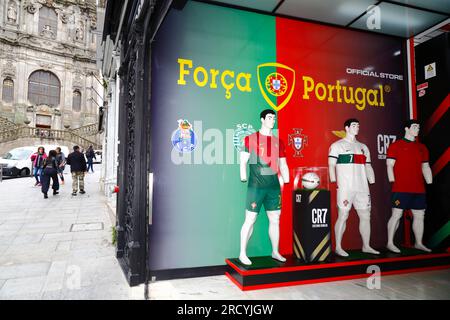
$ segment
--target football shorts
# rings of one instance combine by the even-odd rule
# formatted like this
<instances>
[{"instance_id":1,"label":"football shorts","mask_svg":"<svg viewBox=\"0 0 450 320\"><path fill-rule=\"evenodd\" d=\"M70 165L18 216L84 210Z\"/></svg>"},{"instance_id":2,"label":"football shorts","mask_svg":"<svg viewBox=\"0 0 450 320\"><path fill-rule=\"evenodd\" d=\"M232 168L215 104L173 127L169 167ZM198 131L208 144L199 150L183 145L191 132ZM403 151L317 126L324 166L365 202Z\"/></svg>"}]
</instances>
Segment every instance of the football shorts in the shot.
<instances>
[{"instance_id":1,"label":"football shorts","mask_svg":"<svg viewBox=\"0 0 450 320\"><path fill-rule=\"evenodd\" d=\"M339 188L337 190L337 205L339 209L343 209L350 210L353 204L355 209L360 210L367 209L371 209L371 198L369 192L351 191Z\"/></svg>"},{"instance_id":2,"label":"football shorts","mask_svg":"<svg viewBox=\"0 0 450 320\"><path fill-rule=\"evenodd\" d=\"M427 207L426 201L426 197L425 193L418 193L398 192L394 192L392 195L392 208L406 209L425 210Z\"/></svg>"},{"instance_id":3,"label":"football shorts","mask_svg":"<svg viewBox=\"0 0 450 320\"><path fill-rule=\"evenodd\" d=\"M259 213L259 212L263 204L266 211L272 211L281 210L281 192L280 187L266 187L262 188L252 187L248 187L247 191L246 204L246 209L249 211Z\"/></svg>"}]
</instances>

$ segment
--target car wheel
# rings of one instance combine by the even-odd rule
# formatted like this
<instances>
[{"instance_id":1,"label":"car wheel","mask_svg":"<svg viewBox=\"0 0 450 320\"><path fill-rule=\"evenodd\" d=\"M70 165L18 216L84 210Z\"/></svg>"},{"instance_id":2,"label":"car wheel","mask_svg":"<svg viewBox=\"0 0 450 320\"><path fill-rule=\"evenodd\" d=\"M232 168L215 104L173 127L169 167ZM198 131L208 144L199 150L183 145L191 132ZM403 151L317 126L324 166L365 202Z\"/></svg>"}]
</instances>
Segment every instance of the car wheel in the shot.
<instances>
[{"instance_id":1,"label":"car wheel","mask_svg":"<svg viewBox=\"0 0 450 320\"><path fill-rule=\"evenodd\" d=\"M27 168L25 168L20 171L20 176L23 177L30 176L30 170Z\"/></svg>"}]
</instances>

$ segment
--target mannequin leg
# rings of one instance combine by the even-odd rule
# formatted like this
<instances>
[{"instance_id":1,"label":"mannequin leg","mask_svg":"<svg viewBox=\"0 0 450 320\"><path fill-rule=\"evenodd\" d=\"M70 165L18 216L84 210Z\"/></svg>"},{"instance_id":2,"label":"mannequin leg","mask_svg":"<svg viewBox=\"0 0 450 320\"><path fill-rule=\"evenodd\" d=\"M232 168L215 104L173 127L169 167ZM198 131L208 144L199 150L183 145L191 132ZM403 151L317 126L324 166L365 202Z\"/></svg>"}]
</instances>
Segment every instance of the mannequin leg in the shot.
<instances>
[{"instance_id":1,"label":"mannequin leg","mask_svg":"<svg viewBox=\"0 0 450 320\"><path fill-rule=\"evenodd\" d=\"M415 239L415 248L421 250L428 252L431 252L431 250L423 245L422 240L424 229L424 220L425 210L412 210L413 216L413 224L412 228L414 233Z\"/></svg>"},{"instance_id":2,"label":"mannequin leg","mask_svg":"<svg viewBox=\"0 0 450 320\"><path fill-rule=\"evenodd\" d=\"M394 244L394 237L399 225L401 217L402 217L403 213L403 209L396 208L392 208L392 214L387 226L388 230L388 236L387 249L395 253L399 253L401 252L398 247L397 248Z\"/></svg>"},{"instance_id":3,"label":"mannequin leg","mask_svg":"<svg viewBox=\"0 0 450 320\"><path fill-rule=\"evenodd\" d=\"M246 210L246 215L244 223L241 229L240 240L240 252L239 259L242 263L246 265L250 265L252 264L249 258L247 257L246 252L247 245L253 231L253 227L257 217L257 213Z\"/></svg>"},{"instance_id":4,"label":"mannequin leg","mask_svg":"<svg viewBox=\"0 0 450 320\"><path fill-rule=\"evenodd\" d=\"M346 222L348 218L349 214L349 210L339 208L338 213L338 218L335 225L335 232L336 248L335 250L336 254L340 255L341 256L346 257L349 255L342 249L341 244L342 238L346 228Z\"/></svg>"},{"instance_id":5,"label":"mannequin leg","mask_svg":"<svg viewBox=\"0 0 450 320\"><path fill-rule=\"evenodd\" d=\"M379 252L370 247L370 236L371 232L370 219L370 210L364 209L365 210L357 209L357 211L359 218L359 230L362 238L363 246L362 251L366 253L377 254L379 254Z\"/></svg>"},{"instance_id":6,"label":"mannequin leg","mask_svg":"<svg viewBox=\"0 0 450 320\"><path fill-rule=\"evenodd\" d=\"M287 259L280 255L279 251L279 225L281 210L277 210L275 211L267 211L267 213L269 221L269 237L271 241L272 247L272 258L281 262L285 262L286 260Z\"/></svg>"}]
</instances>

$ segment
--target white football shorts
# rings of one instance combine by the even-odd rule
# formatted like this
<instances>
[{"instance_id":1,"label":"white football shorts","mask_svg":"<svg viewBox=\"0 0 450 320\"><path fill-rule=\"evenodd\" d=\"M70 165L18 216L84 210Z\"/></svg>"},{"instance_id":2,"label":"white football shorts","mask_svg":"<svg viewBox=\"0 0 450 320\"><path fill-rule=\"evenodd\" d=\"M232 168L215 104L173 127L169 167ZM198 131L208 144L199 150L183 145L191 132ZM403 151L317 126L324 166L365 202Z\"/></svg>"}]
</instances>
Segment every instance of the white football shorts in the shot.
<instances>
[{"instance_id":1,"label":"white football shorts","mask_svg":"<svg viewBox=\"0 0 450 320\"><path fill-rule=\"evenodd\" d=\"M337 190L337 204L340 209L350 210L353 204L355 209L360 210L367 209L371 209L371 202L370 193L368 192L352 191L339 188Z\"/></svg>"}]
</instances>

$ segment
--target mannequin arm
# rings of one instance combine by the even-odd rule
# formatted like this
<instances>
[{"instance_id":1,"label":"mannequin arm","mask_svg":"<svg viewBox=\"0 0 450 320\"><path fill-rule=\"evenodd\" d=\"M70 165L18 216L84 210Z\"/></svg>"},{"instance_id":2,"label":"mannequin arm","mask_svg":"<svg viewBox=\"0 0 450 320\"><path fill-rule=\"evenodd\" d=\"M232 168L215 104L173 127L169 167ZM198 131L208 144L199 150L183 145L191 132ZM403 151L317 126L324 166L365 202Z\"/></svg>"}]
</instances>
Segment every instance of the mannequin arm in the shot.
<instances>
[{"instance_id":1,"label":"mannequin arm","mask_svg":"<svg viewBox=\"0 0 450 320\"><path fill-rule=\"evenodd\" d=\"M329 157L328 160L329 172L330 180L332 183L336 182L336 173L335 169L336 167L337 159L332 157Z\"/></svg>"},{"instance_id":2,"label":"mannequin arm","mask_svg":"<svg viewBox=\"0 0 450 320\"><path fill-rule=\"evenodd\" d=\"M391 183L395 181L394 170L393 170L396 160L392 159L387 159L386 161L387 169L388 179Z\"/></svg>"},{"instance_id":3,"label":"mannequin arm","mask_svg":"<svg viewBox=\"0 0 450 320\"><path fill-rule=\"evenodd\" d=\"M366 175L369 183L372 184L376 183L375 182L375 176L374 171L371 165L371 164L366 163L365 166Z\"/></svg>"},{"instance_id":4,"label":"mannequin arm","mask_svg":"<svg viewBox=\"0 0 450 320\"><path fill-rule=\"evenodd\" d=\"M424 162L426 163L422 163L422 172L424 177L427 184L431 184L433 179L432 172L430 166L428 162Z\"/></svg>"},{"instance_id":5,"label":"mannequin arm","mask_svg":"<svg viewBox=\"0 0 450 320\"><path fill-rule=\"evenodd\" d=\"M280 171L282 178L284 182L285 183L289 183L289 167L288 169L286 158L280 158Z\"/></svg>"},{"instance_id":6,"label":"mannequin arm","mask_svg":"<svg viewBox=\"0 0 450 320\"><path fill-rule=\"evenodd\" d=\"M247 164L249 160L250 156L250 153L243 151L241 151L240 154L240 178L242 182L248 181L247 180Z\"/></svg>"}]
</instances>

